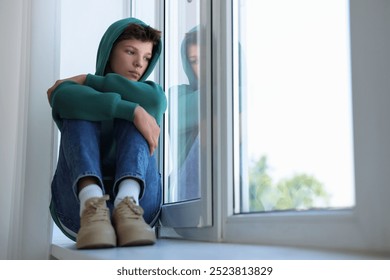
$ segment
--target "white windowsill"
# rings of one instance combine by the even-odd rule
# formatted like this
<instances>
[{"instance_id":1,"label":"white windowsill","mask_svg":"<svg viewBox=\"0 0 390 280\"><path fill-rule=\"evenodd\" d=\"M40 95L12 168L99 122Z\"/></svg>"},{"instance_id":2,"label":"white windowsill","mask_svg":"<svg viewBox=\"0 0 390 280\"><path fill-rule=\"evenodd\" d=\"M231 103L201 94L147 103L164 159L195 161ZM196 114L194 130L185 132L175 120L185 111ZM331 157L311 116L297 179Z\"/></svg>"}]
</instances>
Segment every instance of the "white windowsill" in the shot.
<instances>
[{"instance_id":1,"label":"white windowsill","mask_svg":"<svg viewBox=\"0 0 390 280\"><path fill-rule=\"evenodd\" d=\"M53 259L82 260L129 260L133 259L138 260L201 260L205 259L210 260L287 260L366 260L389 259L389 256L352 252L333 251L299 248L272 246L240 244L203 242L173 239L158 239L155 245L151 246L145 246L87 250L77 250L74 242L62 235L57 233L51 247L51 256Z\"/></svg>"}]
</instances>

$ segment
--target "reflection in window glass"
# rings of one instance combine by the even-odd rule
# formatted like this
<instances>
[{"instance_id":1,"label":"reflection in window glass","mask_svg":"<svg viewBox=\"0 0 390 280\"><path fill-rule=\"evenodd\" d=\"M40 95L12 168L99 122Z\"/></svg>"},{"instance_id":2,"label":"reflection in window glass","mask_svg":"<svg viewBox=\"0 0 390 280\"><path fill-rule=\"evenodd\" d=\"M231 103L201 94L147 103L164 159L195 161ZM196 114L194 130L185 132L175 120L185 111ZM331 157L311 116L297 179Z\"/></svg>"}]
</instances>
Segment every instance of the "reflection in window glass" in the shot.
<instances>
[{"instance_id":1,"label":"reflection in window glass","mask_svg":"<svg viewBox=\"0 0 390 280\"><path fill-rule=\"evenodd\" d=\"M236 125L240 130L240 144L235 144L240 151L240 159L236 166L236 170L240 170L240 199L235 204L235 213L286 210L299 210L325 208L342 208L354 206L354 186L351 91L350 81L348 0L281 0L277 1L259 0L236 0L235 4L238 11L235 21L235 54L237 63L235 68L240 81L236 91Z\"/></svg>"},{"instance_id":2,"label":"reflection in window glass","mask_svg":"<svg viewBox=\"0 0 390 280\"><path fill-rule=\"evenodd\" d=\"M199 56L200 50L199 21L199 0L191 1L167 1L167 16L165 36L166 54L165 67L166 84L168 100L168 110L167 114L168 120L167 136L168 166L168 176L165 186L165 203L169 203L200 198L200 192L199 181L200 177L199 168L199 124L200 120L199 107L199 78L200 60Z\"/></svg>"}]
</instances>

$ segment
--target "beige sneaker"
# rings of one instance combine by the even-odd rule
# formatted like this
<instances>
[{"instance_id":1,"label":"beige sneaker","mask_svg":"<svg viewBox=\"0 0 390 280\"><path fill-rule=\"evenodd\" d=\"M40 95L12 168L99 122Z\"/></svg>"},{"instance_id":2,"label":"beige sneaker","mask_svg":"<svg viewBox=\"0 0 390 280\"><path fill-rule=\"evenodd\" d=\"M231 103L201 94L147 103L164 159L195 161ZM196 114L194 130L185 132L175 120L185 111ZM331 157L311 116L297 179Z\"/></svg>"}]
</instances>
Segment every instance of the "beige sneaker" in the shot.
<instances>
[{"instance_id":1,"label":"beige sneaker","mask_svg":"<svg viewBox=\"0 0 390 280\"><path fill-rule=\"evenodd\" d=\"M88 249L99 248L116 247L116 238L115 231L111 223L110 219L109 210L106 205L106 202L109 198L108 194L100 198L91 198L87 200L85 204L85 208L82 214L80 224L81 224L80 229L77 235L77 241L76 245L78 249Z\"/></svg>"},{"instance_id":2,"label":"beige sneaker","mask_svg":"<svg viewBox=\"0 0 390 280\"><path fill-rule=\"evenodd\" d=\"M113 223L115 227L117 236L118 246L127 246L148 245L153 245L156 241L156 236L154 230L144 221L143 215L144 211L140 206L136 205L134 199L129 197L125 197L114 210L113 215Z\"/></svg>"}]
</instances>

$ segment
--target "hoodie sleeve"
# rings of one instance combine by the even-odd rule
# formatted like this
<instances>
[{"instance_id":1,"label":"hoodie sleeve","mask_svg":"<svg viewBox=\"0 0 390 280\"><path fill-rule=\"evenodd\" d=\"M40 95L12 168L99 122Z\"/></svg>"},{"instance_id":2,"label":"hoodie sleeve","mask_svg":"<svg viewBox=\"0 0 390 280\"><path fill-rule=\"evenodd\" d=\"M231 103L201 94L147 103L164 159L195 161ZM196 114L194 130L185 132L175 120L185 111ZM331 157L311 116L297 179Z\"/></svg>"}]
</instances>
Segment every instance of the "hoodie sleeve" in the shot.
<instances>
[{"instance_id":1,"label":"hoodie sleeve","mask_svg":"<svg viewBox=\"0 0 390 280\"><path fill-rule=\"evenodd\" d=\"M98 121L109 120L115 118L119 118L131 121L133 120L134 111L138 104L128 101L122 99L120 94L113 92L100 92L91 87L80 85L71 81L67 81L60 84L51 95L50 104L52 108L52 116L58 127L61 129L62 123L61 119L80 119L92 121Z\"/></svg>"},{"instance_id":2,"label":"hoodie sleeve","mask_svg":"<svg viewBox=\"0 0 390 280\"><path fill-rule=\"evenodd\" d=\"M125 101L142 106L148 113L155 117L155 118L160 125L162 115L165 111L167 106L166 96L161 87L157 84L151 81L139 82L129 80L117 74L111 73L103 76L88 74L85 83L85 85L103 93L114 92L120 95L122 100Z\"/></svg>"}]
</instances>

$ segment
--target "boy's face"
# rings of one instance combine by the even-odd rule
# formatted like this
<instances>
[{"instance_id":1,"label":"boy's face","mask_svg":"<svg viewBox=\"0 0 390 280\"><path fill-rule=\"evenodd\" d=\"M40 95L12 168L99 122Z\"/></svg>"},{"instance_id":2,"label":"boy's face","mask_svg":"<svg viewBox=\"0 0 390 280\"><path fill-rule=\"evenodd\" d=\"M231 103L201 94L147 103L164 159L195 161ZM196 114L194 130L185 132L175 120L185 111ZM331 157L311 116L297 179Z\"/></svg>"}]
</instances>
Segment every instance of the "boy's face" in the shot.
<instances>
[{"instance_id":1,"label":"boy's face","mask_svg":"<svg viewBox=\"0 0 390 280\"><path fill-rule=\"evenodd\" d=\"M113 72L125 77L129 79L137 82L146 70L152 57L153 43L151 42L144 42L137 40L133 39L129 39L118 42L112 51L110 59L110 67Z\"/></svg>"},{"instance_id":2,"label":"boy's face","mask_svg":"<svg viewBox=\"0 0 390 280\"><path fill-rule=\"evenodd\" d=\"M191 66L196 78L198 79L199 67L198 48L198 46L194 44L192 44L188 46L187 53L188 58Z\"/></svg>"}]
</instances>

